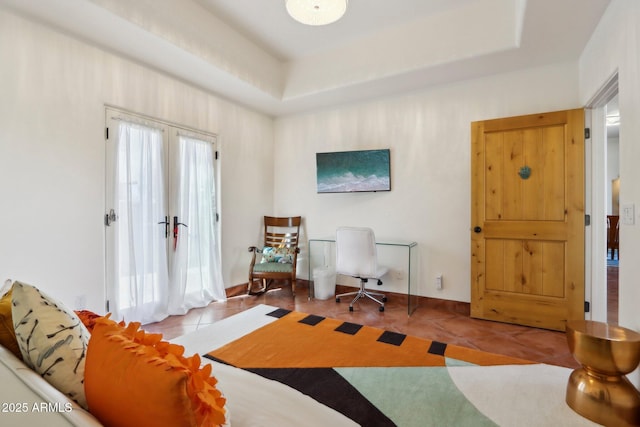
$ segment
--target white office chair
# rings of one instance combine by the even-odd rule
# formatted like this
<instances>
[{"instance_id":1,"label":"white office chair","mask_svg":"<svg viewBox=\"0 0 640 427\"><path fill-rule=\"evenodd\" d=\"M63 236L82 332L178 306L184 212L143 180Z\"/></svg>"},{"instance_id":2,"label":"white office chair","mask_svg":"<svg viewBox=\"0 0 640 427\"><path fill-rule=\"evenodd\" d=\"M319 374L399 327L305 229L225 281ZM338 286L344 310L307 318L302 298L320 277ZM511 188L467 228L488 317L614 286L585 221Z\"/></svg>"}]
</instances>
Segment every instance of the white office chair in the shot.
<instances>
[{"instance_id":1,"label":"white office chair","mask_svg":"<svg viewBox=\"0 0 640 427\"><path fill-rule=\"evenodd\" d=\"M360 279L360 288L357 292L352 292L336 295L336 302L340 302L340 298L345 296L356 295L349 306L349 311L353 311L353 304L363 297L367 297L376 302L380 305L379 311L384 311L384 303L387 300L384 294L369 291L364 288L369 279L376 279L379 286L382 284L381 277L386 273L388 269L377 265L377 252L374 232L369 228L345 227L339 227L336 233L336 273L354 277ZM373 297L375 296L381 297L381 300Z\"/></svg>"}]
</instances>

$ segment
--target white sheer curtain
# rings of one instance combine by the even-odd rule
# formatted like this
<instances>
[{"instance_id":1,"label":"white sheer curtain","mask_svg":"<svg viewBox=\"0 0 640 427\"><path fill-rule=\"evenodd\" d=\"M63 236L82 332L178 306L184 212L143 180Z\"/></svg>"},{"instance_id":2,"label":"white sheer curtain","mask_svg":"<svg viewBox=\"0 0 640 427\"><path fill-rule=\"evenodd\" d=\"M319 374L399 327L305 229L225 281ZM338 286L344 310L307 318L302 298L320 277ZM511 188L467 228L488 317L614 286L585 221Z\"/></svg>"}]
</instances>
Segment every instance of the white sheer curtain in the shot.
<instances>
[{"instance_id":1,"label":"white sheer curtain","mask_svg":"<svg viewBox=\"0 0 640 427\"><path fill-rule=\"evenodd\" d=\"M123 319L127 321L139 321L143 324L162 320L168 316L168 274L165 229L159 222L164 221L166 213L165 154L161 130L122 121L119 125L114 194L116 210L119 219L115 222L115 271L114 296L116 300L112 308L115 319Z\"/></svg>"},{"instance_id":2,"label":"white sheer curtain","mask_svg":"<svg viewBox=\"0 0 640 427\"><path fill-rule=\"evenodd\" d=\"M173 178L175 182L173 215L178 217L178 222L186 224L178 226L178 237L174 248L169 303L169 314L183 314L193 307L204 307L214 300L223 301L226 297L221 271L219 243L217 236L214 155L211 143L179 134L177 152L177 165Z\"/></svg>"}]
</instances>

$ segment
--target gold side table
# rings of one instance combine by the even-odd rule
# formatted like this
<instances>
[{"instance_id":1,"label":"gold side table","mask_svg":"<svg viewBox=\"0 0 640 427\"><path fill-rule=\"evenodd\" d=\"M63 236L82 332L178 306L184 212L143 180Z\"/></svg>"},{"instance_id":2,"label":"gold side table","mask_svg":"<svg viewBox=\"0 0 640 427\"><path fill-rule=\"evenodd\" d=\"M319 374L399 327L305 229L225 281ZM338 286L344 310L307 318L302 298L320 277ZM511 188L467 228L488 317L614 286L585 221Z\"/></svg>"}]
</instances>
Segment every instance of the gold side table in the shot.
<instances>
[{"instance_id":1,"label":"gold side table","mask_svg":"<svg viewBox=\"0 0 640 427\"><path fill-rule=\"evenodd\" d=\"M573 371L569 379L566 392L566 403L579 414L595 422L608 426L640 426L640 393L625 375L635 370L640 362L640 334L629 329L605 323L586 320L567 321L566 332L570 352L583 367Z\"/></svg>"}]
</instances>

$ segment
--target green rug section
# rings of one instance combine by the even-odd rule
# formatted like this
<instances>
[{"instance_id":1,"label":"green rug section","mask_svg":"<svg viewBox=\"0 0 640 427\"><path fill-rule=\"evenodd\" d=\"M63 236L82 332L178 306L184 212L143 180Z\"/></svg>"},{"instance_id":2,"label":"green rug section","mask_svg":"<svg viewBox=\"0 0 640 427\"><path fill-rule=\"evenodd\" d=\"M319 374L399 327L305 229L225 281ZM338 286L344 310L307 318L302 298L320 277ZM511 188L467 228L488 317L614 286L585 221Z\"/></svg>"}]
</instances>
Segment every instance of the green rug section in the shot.
<instances>
[{"instance_id":1,"label":"green rug section","mask_svg":"<svg viewBox=\"0 0 640 427\"><path fill-rule=\"evenodd\" d=\"M476 364L456 359L452 358L449 358L445 357L445 362L446 366L454 367L469 366L478 366Z\"/></svg>"},{"instance_id":2,"label":"green rug section","mask_svg":"<svg viewBox=\"0 0 640 427\"><path fill-rule=\"evenodd\" d=\"M400 427L450 426L463 427L494 427L497 425L477 410L458 389L452 381L446 367L409 367L385 368L372 367L368 368L333 368L364 396ZM401 405L393 404L402 401Z\"/></svg>"}]
</instances>

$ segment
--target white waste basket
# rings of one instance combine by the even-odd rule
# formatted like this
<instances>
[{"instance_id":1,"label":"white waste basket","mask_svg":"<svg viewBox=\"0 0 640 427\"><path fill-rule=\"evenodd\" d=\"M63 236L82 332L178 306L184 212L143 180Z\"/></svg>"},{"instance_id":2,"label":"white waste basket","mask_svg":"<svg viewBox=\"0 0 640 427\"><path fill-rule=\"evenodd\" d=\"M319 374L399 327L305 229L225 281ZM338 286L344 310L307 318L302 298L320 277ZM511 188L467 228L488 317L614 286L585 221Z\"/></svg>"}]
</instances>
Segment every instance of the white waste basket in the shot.
<instances>
[{"instance_id":1,"label":"white waste basket","mask_svg":"<svg viewBox=\"0 0 640 427\"><path fill-rule=\"evenodd\" d=\"M335 296L336 282L336 272L332 269L328 267L319 267L313 269L314 291L314 295L316 299L325 300Z\"/></svg>"}]
</instances>

